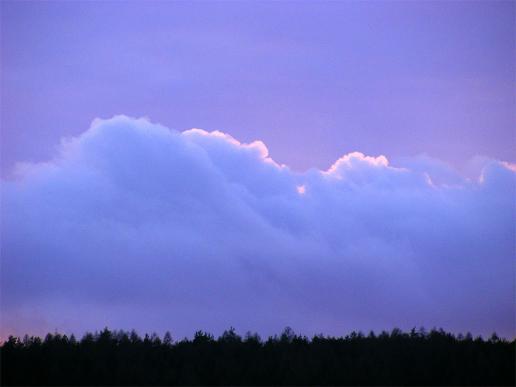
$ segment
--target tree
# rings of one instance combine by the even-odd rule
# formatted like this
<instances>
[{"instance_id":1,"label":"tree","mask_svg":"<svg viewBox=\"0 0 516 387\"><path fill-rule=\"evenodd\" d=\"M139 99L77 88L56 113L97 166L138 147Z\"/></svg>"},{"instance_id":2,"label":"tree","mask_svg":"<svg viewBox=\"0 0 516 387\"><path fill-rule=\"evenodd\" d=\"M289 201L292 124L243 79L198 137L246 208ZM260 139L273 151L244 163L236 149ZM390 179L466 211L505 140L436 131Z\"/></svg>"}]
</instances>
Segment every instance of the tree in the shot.
<instances>
[{"instance_id":1,"label":"tree","mask_svg":"<svg viewBox=\"0 0 516 387\"><path fill-rule=\"evenodd\" d=\"M171 346L173 342L172 336L170 332L168 331L167 331L164 336L163 339L163 344L167 346Z\"/></svg>"}]
</instances>

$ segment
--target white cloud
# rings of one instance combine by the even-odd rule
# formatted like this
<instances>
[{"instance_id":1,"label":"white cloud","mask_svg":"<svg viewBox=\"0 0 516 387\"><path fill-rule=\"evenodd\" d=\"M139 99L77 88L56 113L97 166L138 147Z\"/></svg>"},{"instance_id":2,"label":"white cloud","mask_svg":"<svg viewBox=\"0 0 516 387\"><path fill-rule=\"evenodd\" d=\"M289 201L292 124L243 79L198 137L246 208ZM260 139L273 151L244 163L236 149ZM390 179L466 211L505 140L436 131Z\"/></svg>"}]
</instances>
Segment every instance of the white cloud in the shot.
<instances>
[{"instance_id":1,"label":"white cloud","mask_svg":"<svg viewBox=\"0 0 516 387\"><path fill-rule=\"evenodd\" d=\"M270 159L265 145L259 141L244 145L227 134L194 129L180 133L143 120L119 116L109 120L95 120L90 129L78 137L62 142L59 155L49 163L20 165L15 178L2 182L2 261L1 280L2 334L59 329L78 331L103 327L172 330L181 336L202 328L216 333L232 324L240 330L256 330L268 334L290 325L307 334L320 331L337 335L351 329L376 329L425 325L485 333L495 330L505 335L514 335L515 171L513 165L483 158L477 180L465 178L442 162L426 157L406 159L394 167L384 156L370 157L357 152L342 156L327 172L314 169L298 174Z\"/></svg>"}]
</instances>

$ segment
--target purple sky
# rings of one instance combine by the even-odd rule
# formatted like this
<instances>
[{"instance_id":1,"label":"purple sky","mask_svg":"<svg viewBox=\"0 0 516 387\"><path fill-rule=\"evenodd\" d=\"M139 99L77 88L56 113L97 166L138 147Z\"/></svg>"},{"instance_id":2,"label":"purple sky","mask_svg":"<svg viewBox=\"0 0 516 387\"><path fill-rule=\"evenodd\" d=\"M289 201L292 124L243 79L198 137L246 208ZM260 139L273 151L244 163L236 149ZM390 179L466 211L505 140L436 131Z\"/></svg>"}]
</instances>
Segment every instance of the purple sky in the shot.
<instances>
[{"instance_id":1,"label":"purple sky","mask_svg":"<svg viewBox=\"0 0 516 387\"><path fill-rule=\"evenodd\" d=\"M397 157L425 153L460 166L475 154L515 162L515 3L498 1L422 2L139 2L1 2L1 76L2 176L6 176L16 161L41 161L50 158L62 136L79 135L95 117L109 118L116 114L147 117L174 129L183 130L196 127L227 132L243 141L263 140L276 160L300 171L312 167L326 168L342 154L353 151Z\"/></svg>"},{"instance_id":2,"label":"purple sky","mask_svg":"<svg viewBox=\"0 0 516 387\"><path fill-rule=\"evenodd\" d=\"M344 334L349 331L439 326L451 331L515 336L514 285L516 168L515 137L515 2L1 2L1 7L1 202L0 339L11 333L80 332L108 327L161 332L169 328L177 339L200 328L217 334L229 326L270 335L289 325L302 333Z\"/></svg>"}]
</instances>

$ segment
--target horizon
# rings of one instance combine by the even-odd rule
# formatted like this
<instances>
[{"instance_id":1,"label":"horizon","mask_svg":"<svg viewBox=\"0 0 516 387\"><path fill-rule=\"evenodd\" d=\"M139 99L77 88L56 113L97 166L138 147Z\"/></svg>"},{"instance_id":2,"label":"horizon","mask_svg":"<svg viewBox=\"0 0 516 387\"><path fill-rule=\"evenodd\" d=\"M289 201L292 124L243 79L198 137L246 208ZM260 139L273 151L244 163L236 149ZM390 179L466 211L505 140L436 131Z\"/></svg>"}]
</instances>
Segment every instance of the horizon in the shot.
<instances>
[{"instance_id":1,"label":"horizon","mask_svg":"<svg viewBox=\"0 0 516 387\"><path fill-rule=\"evenodd\" d=\"M48 336L57 337L66 337L69 341L74 339L78 342L89 336L98 337L103 333L108 332L114 337L119 337L125 335L130 336L134 334L140 339L151 338L159 339L163 344L165 336L170 342L170 344L177 344L186 341L193 341L197 335L201 335L209 337L213 340L222 340L227 333L234 334L242 340L251 339L263 343L269 340L278 340L285 334L301 338L305 340L312 341L316 338L333 339L354 339L377 338L383 335L393 335L428 337L433 333L450 335L457 340L481 340L485 342L492 341L493 338L507 342L516 341L516 337L510 338L499 336L496 332L492 332L488 338L480 334L475 336L470 332L448 332L441 328L435 327L428 329L424 327L414 327L406 331L396 327L379 331L374 331L364 332L359 330L355 330L337 335L325 335L322 333L316 333L312 335L304 335L297 332L288 325L281 331L264 337L257 332L248 331L244 332L237 331L234 327L230 326L219 334L215 334L201 329L196 329L191 335L182 337L175 337L171 331L167 330L161 333L155 332L139 332L133 328L129 330L104 328L84 332L81 334L57 332L48 332L43 336L25 334L21 336L11 335L4 340L0 337L0 344L3 344L11 338L21 340L37 338L43 340Z\"/></svg>"}]
</instances>

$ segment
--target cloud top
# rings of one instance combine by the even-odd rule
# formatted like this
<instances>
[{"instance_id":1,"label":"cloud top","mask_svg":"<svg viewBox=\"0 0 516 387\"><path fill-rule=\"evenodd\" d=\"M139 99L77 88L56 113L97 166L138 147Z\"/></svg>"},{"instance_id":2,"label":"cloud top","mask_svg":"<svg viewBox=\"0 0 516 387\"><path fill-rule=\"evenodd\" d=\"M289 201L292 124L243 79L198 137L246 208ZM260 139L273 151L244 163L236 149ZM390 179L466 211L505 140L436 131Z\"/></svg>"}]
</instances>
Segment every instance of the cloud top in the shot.
<instances>
[{"instance_id":1,"label":"cloud top","mask_svg":"<svg viewBox=\"0 0 516 387\"><path fill-rule=\"evenodd\" d=\"M80 136L62 141L57 157L46 163L19 165L13 178L2 182L1 334L59 330L72 331L108 327L159 331L169 329L181 336L202 328L216 333L231 325L240 330L256 330L268 335L289 324L304 333L340 334L352 329L388 329L393 327L438 326L452 330L487 334L493 331L514 337L515 166L495 160L476 160L479 179L465 178L441 161L424 156L404 159L399 165L391 165L385 156L370 157L358 152L346 154L325 171L312 169L300 174L272 160L265 145L260 140L244 145L226 133L193 129L180 133L142 119L118 116L108 120L97 120Z\"/></svg>"}]
</instances>

